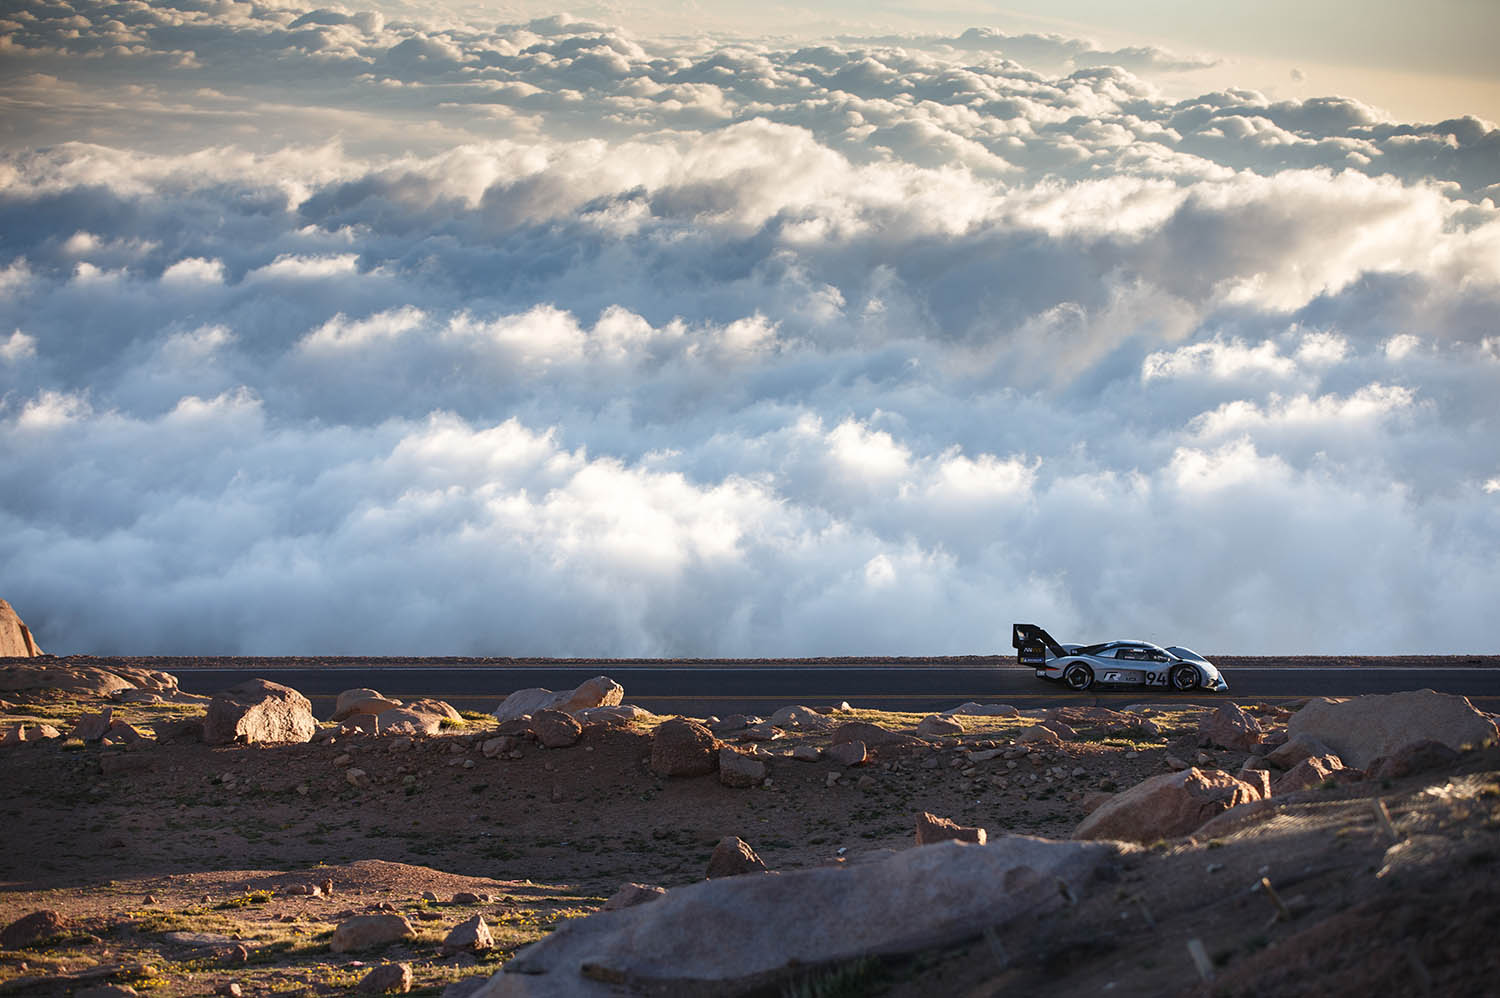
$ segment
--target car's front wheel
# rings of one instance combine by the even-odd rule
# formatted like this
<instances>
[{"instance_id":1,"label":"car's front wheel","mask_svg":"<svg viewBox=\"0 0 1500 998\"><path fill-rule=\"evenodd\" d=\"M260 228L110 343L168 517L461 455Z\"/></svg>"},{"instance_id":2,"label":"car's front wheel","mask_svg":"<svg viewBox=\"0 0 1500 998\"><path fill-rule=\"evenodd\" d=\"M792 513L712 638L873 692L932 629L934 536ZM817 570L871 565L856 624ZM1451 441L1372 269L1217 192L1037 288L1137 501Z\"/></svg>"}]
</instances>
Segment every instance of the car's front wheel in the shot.
<instances>
[{"instance_id":1,"label":"car's front wheel","mask_svg":"<svg viewBox=\"0 0 1500 998\"><path fill-rule=\"evenodd\" d=\"M1081 663L1074 663L1064 671L1063 680L1066 686L1075 691L1083 691L1089 689L1094 683L1094 672L1088 665Z\"/></svg>"},{"instance_id":2,"label":"car's front wheel","mask_svg":"<svg viewBox=\"0 0 1500 998\"><path fill-rule=\"evenodd\" d=\"M1186 692L1196 689L1200 683L1200 678L1197 669L1190 665L1181 665L1172 670L1171 677L1172 684L1174 689L1181 692Z\"/></svg>"}]
</instances>

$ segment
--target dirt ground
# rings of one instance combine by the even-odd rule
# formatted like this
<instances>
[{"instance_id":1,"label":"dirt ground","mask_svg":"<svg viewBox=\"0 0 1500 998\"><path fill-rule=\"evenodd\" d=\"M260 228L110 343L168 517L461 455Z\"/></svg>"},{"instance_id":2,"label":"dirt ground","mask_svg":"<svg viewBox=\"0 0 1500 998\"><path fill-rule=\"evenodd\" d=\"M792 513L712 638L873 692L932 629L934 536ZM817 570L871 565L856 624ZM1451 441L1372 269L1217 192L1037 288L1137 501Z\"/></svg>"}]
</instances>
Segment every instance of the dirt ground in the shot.
<instances>
[{"instance_id":1,"label":"dirt ground","mask_svg":"<svg viewBox=\"0 0 1500 998\"><path fill-rule=\"evenodd\" d=\"M923 810L989 830L1066 838L1099 796L1165 771L1169 752L1234 772L1244 754L1197 752L1198 708L1151 710L1159 735L1092 735L1018 755L1015 737L1037 719L967 718L965 734L884 752L859 770L788 758L798 742L827 745L827 736L794 735L767 743L770 785L730 790L713 777L664 780L649 771L649 721L621 729L588 729L577 746L551 751L529 742L516 758L482 755L495 722L477 714L440 735L414 742L362 736L272 748L147 742L135 750L55 740L0 747L0 927L42 907L63 915L67 928L40 944L0 952L0 994L66 994L107 981L159 996L210 994L233 981L248 995L343 993L383 961L413 964L416 993L435 995L457 980L484 976L563 920L587 915L626 881L675 887L702 879L713 845L726 834L745 838L773 870L852 861L865 851L912 848L915 818ZM899 995L1084 994L1369 994L1492 994L1497 960L1480 927L1500 924L1500 751L1491 747L1467 753L1454 768L1385 785L1365 783L1293 794L1269 820L1213 839L1161 842L1130 854L1117 881L1076 902L1013 952L993 936L938 951L861 964L778 993ZM383 909L407 913L419 935L371 954L332 954L327 942L340 919ZM66 727L101 701L55 692L16 695L0 726L26 717ZM477 913L491 926L497 946L481 955L441 956L437 945L451 928ZM194 714L201 706L115 705L133 725ZM922 715L856 712L841 716L910 732ZM1376 795L1387 803L1399 843L1374 815ZM1005 749L996 759L971 763L963 750ZM1187 948L1197 939L1209 963L1200 974ZM1259 883L1264 876L1288 909L1283 917ZM351 768L365 771L367 787L348 782ZM327 884L322 897L293 892Z\"/></svg>"}]
</instances>

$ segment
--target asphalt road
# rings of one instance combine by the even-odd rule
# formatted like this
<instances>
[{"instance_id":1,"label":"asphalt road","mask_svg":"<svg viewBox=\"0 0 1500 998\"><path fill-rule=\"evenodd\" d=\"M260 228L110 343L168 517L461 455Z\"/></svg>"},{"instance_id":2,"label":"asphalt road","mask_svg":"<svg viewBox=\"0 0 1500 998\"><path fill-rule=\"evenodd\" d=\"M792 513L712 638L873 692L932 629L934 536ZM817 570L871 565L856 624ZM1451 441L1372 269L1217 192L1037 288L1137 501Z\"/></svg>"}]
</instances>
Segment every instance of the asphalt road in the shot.
<instances>
[{"instance_id":1,"label":"asphalt road","mask_svg":"<svg viewBox=\"0 0 1500 998\"><path fill-rule=\"evenodd\" d=\"M1477 668L1245 668L1225 671L1229 693L1177 695L1164 690L1133 688L1075 694L1036 678L1031 670L1013 666L987 668L644 666L612 667L605 662L588 668L412 667L348 667L232 669L172 668L185 692L209 694L256 676L291 686L312 699L319 713L328 713L339 691L366 686L405 700L426 697L442 699L461 709L492 711L511 690L529 687L568 689L603 671L625 687L627 701L659 713L681 713L696 716L770 712L793 702L815 706L846 701L857 707L920 712L947 710L967 701L1006 703L1025 708L1075 704L1115 706L1144 702L1220 703L1226 699L1272 703L1314 696L1349 696L1423 689L1466 695L1482 710L1500 711L1500 670Z\"/></svg>"}]
</instances>

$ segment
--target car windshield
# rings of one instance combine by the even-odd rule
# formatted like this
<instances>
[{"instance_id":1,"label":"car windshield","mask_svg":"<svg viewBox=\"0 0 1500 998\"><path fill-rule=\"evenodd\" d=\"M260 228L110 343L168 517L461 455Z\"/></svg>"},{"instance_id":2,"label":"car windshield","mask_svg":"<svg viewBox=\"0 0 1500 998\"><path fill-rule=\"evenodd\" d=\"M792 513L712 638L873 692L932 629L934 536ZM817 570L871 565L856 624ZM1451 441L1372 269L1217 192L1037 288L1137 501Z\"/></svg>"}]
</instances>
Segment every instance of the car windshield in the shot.
<instances>
[{"instance_id":1,"label":"car windshield","mask_svg":"<svg viewBox=\"0 0 1500 998\"><path fill-rule=\"evenodd\" d=\"M1166 649L1170 653L1180 659L1200 661L1207 661L1202 656L1188 648L1177 646Z\"/></svg>"}]
</instances>

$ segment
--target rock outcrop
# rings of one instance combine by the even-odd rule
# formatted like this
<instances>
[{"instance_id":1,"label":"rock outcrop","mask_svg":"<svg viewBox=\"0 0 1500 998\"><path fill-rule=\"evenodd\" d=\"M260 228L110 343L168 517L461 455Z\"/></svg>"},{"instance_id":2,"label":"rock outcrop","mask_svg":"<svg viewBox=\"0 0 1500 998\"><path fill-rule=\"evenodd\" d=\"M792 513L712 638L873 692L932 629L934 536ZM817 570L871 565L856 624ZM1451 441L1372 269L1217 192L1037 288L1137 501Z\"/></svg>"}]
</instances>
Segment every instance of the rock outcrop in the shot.
<instances>
[{"instance_id":1,"label":"rock outcrop","mask_svg":"<svg viewBox=\"0 0 1500 998\"><path fill-rule=\"evenodd\" d=\"M32 657L44 655L28 628L8 602L0 598L0 657Z\"/></svg>"},{"instance_id":2,"label":"rock outcrop","mask_svg":"<svg viewBox=\"0 0 1500 998\"><path fill-rule=\"evenodd\" d=\"M494 711L495 718L501 722L546 709L558 710L571 714L587 709L622 704L624 690L622 686L605 676L600 676L586 681L570 691L555 692L542 688L529 688L512 692Z\"/></svg>"},{"instance_id":3,"label":"rock outcrop","mask_svg":"<svg viewBox=\"0 0 1500 998\"><path fill-rule=\"evenodd\" d=\"M1074 831L1075 839L1114 839L1142 843L1189 834L1207 821L1231 807L1261 799L1260 791L1249 784L1221 771L1190 768L1151 778L1119 794L1087 816Z\"/></svg>"},{"instance_id":4,"label":"rock outcrop","mask_svg":"<svg viewBox=\"0 0 1500 998\"><path fill-rule=\"evenodd\" d=\"M310 741L318 727L308 699L289 687L262 679L252 679L217 694L210 703L204 721L203 742L212 745L243 743L297 743Z\"/></svg>"},{"instance_id":5,"label":"rock outcrop","mask_svg":"<svg viewBox=\"0 0 1500 998\"><path fill-rule=\"evenodd\" d=\"M0 668L0 692L54 689L103 697L123 698L132 691L144 691L177 703L201 702L207 698L182 693L178 688L177 678L169 673L112 663L106 665L95 659L85 663L70 659L62 660L44 658L33 661L13 663Z\"/></svg>"},{"instance_id":6,"label":"rock outcrop","mask_svg":"<svg viewBox=\"0 0 1500 998\"><path fill-rule=\"evenodd\" d=\"M907 953L968 938L983 929L996 929L1009 945L1025 945L1031 928L1067 903L1064 897L1082 898L1103 867L1113 862L1117 847L1107 843L1060 842L1011 835L983 847L946 843L900 852L859 864L796 870L775 876L731 877L675 888L653 903L565 922L552 934L521 951L478 994L484 998L601 998L618 993L611 980L666 993L738 993L722 985L763 976L865 955ZM904 913L902 917L873 917L875 913Z\"/></svg>"},{"instance_id":7,"label":"rock outcrop","mask_svg":"<svg viewBox=\"0 0 1500 998\"><path fill-rule=\"evenodd\" d=\"M1436 741L1456 750L1497 736L1496 723L1474 707L1466 697L1439 693L1426 689L1385 695L1368 695L1340 702L1324 698L1313 699L1290 719L1287 730L1293 740L1307 735L1320 741L1340 757L1345 765L1363 769L1378 757L1390 757L1409 745L1424 741Z\"/></svg>"}]
</instances>

